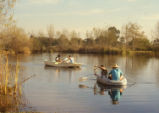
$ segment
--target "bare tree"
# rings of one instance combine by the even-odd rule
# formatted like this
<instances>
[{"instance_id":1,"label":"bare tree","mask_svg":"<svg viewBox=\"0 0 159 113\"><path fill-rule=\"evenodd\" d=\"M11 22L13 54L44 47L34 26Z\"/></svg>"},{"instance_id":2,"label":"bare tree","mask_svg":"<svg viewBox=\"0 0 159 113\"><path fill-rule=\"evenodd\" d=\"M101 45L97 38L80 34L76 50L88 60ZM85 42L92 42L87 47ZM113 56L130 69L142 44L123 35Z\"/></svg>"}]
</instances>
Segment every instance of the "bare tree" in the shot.
<instances>
[{"instance_id":1,"label":"bare tree","mask_svg":"<svg viewBox=\"0 0 159 113\"><path fill-rule=\"evenodd\" d=\"M131 49L134 50L135 44L135 39L140 38L147 38L144 33L145 32L141 31L141 28L138 24L134 23L130 23L126 24L123 28L122 33L123 36L121 36L125 38L125 42L126 46L130 46L131 44Z\"/></svg>"},{"instance_id":2,"label":"bare tree","mask_svg":"<svg viewBox=\"0 0 159 113\"><path fill-rule=\"evenodd\" d=\"M54 38L54 36L55 34L53 25L49 25L51 26L48 26L47 30L49 38Z\"/></svg>"},{"instance_id":3,"label":"bare tree","mask_svg":"<svg viewBox=\"0 0 159 113\"><path fill-rule=\"evenodd\" d=\"M13 10L12 10L15 4L16 0L0 0L0 25L1 29L3 27L9 26L13 21Z\"/></svg>"}]
</instances>

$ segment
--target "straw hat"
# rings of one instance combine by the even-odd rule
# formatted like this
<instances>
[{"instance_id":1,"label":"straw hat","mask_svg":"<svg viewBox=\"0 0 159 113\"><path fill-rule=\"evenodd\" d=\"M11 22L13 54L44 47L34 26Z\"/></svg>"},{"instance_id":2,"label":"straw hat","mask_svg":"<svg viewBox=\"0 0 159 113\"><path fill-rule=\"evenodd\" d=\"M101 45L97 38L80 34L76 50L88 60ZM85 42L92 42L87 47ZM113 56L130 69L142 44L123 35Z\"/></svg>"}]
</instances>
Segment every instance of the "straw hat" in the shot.
<instances>
[{"instance_id":1,"label":"straw hat","mask_svg":"<svg viewBox=\"0 0 159 113\"><path fill-rule=\"evenodd\" d=\"M114 68L118 68L119 67L116 63L113 67Z\"/></svg>"},{"instance_id":2,"label":"straw hat","mask_svg":"<svg viewBox=\"0 0 159 113\"><path fill-rule=\"evenodd\" d=\"M103 64L102 66L101 64L100 68L104 70L106 70L106 69Z\"/></svg>"}]
</instances>

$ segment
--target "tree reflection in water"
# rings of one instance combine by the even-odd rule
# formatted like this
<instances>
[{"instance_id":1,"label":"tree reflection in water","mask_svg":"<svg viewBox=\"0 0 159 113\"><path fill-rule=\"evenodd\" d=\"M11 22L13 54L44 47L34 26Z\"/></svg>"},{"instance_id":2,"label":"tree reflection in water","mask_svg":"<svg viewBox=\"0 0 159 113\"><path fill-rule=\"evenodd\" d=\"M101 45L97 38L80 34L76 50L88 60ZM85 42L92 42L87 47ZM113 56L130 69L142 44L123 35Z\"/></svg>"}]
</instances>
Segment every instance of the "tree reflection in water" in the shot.
<instances>
[{"instance_id":1,"label":"tree reflection in water","mask_svg":"<svg viewBox=\"0 0 159 113\"><path fill-rule=\"evenodd\" d=\"M0 97L0 112L36 112L36 110L32 107L29 106L29 104L25 98L25 96L24 96L22 92L22 94L18 93L17 93L13 95L7 95L1 94Z\"/></svg>"}]
</instances>

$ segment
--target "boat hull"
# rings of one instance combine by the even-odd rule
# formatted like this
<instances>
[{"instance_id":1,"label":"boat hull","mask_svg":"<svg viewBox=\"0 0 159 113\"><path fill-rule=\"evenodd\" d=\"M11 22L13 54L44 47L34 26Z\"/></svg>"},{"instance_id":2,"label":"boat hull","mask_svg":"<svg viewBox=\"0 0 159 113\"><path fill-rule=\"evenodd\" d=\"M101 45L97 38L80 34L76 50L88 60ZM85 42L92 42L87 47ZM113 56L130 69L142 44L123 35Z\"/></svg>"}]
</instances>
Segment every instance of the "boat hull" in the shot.
<instances>
[{"instance_id":1,"label":"boat hull","mask_svg":"<svg viewBox=\"0 0 159 113\"><path fill-rule=\"evenodd\" d=\"M111 80L107 78L103 77L97 77L97 82L105 85L116 86L122 86L127 85L127 79L125 77L120 81Z\"/></svg>"},{"instance_id":2,"label":"boat hull","mask_svg":"<svg viewBox=\"0 0 159 113\"><path fill-rule=\"evenodd\" d=\"M64 63L56 62L48 61L44 61L45 65L46 66L59 67L71 68L80 67L82 65L79 63Z\"/></svg>"}]
</instances>

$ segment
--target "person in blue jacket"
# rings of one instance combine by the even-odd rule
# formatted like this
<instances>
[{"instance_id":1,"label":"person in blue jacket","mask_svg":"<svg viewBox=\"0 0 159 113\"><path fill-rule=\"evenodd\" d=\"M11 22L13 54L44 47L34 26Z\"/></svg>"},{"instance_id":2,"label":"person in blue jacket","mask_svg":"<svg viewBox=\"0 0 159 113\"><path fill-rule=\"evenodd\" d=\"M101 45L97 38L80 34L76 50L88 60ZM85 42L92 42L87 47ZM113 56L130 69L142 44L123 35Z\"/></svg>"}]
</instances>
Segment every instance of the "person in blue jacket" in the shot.
<instances>
[{"instance_id":1,"label":"person in blue jacket","mask_svg":"<svg viewBox=\"0 0 159 113\"><path fill-rule=\"evenodd\" d=\"M116 63L112 68L112 69L109 73L109 79L119 81L117 80L122 80L123 79L123 75L122 71L117 67L119 67Z\"/></svg>"}]
</instances>

